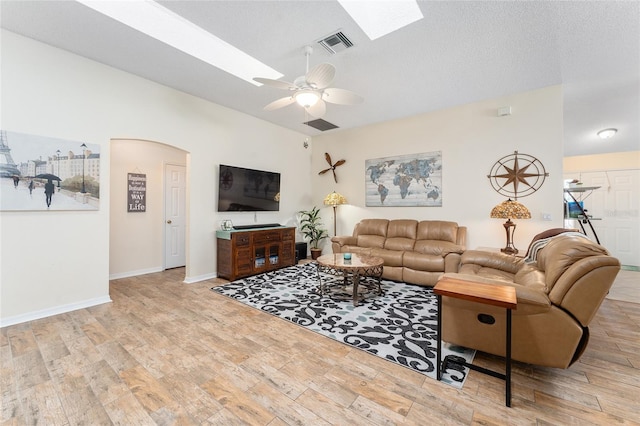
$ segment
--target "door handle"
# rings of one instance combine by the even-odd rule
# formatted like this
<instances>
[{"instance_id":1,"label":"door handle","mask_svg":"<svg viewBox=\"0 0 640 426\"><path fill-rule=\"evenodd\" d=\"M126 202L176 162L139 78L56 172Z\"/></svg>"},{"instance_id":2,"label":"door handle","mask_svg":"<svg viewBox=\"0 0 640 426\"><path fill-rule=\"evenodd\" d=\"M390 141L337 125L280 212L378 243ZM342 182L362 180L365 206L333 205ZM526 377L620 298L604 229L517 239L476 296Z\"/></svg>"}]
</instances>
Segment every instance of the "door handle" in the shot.
<instances>
[{"instance_id":1,"label":"door handle","mask_svg":"<svg viewBox=\"0 0 640 426\"><path fill-rule=\"evenodd\" d=\"M167 220L167 224L171 224L173 222L171 220Z\"/></svg>"}]
</instances>

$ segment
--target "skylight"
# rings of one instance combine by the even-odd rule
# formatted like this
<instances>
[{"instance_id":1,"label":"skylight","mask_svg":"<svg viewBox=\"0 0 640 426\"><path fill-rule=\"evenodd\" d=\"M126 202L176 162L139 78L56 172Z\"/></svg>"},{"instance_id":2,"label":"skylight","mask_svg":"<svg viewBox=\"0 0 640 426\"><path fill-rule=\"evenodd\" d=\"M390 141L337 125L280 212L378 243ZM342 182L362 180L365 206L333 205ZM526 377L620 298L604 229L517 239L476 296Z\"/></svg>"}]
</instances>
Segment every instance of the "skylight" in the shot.
<instances>
[{"instance_id":1,"label":"skylight","mask_svg":"<svg viewBox=\"0 0 640 426\"><path fill-rule=\"evenodd\" d=\"M284 75L273 69L166 8L151 0L108 1L102 0L75 0L92 9L162 42L222 70L257 86L263 85L253 80L255 76L278 79Z\"/></svg>"},{"instance_id":2,"label":"skylight","mask_svg":"<svg viewBox=\"0 0 640 426\"><path fill-rule=\"evenodd\" d=\"M372 41L406 26L423 18L422 13L416 1L412 0L391 0L375 1L353 0L337 0L341 5Z\"/></svg>"}]
</instances>

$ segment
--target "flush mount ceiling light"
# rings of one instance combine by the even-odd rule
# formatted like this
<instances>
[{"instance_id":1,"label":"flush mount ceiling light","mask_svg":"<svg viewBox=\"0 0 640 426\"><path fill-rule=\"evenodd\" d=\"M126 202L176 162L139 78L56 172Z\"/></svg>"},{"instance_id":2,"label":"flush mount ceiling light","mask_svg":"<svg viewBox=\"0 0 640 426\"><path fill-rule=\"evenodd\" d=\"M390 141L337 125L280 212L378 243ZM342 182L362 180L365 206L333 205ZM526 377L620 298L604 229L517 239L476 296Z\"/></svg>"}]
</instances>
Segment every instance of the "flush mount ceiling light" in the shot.
<instances>
[{"instance_id":1,"label":"flush mount ceiling light","mask_svg":"<svg viewBox=\"0 0 640 426\"><path fill-rule=\"evenodd\" d=\"M376 2L372 1L352 0L337 0L340 4L371 40L377 39L423 18L423 15L417 2L412 0L398 1L382 1Z\"/></svg>"},{"instance_id":2,"label":"flush mount ceiling light","mask_svg":"<svg viewBox=\"0 0 640 426\"><path fill-rule=\"evenodd\" d=\"M282 78L282 74L259 61L159 4L154 1L148 0L114 1L86 0L75 0L78 2L98 12L149 36L222 70L257 86L262 85L252 79L254 75L263 75L275 79Z\"/></svg>"},{"instance_id":3,"label":"flush mount ceiling light","mask_svg":"<svg viewBox=\"0 0 640 426\"><path fill-rule=\"evenodd\" d=\"M607 128L609 129L604 129L598 132L597 135L602 139L607 139L612 137L617 133L617 129L613 128Z\"/></svg>"}]
</instances>

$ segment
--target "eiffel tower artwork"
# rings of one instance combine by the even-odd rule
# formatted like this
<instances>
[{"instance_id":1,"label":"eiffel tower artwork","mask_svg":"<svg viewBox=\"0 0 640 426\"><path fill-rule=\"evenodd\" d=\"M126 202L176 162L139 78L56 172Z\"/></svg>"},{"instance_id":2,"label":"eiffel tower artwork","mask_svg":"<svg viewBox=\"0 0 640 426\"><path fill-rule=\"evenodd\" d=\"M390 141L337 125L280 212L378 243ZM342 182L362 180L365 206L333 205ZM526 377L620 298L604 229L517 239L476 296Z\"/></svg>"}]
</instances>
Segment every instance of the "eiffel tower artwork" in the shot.
<instances>
[{"instance_id":1,"label":"eiffel tower artwork","mask_svg":"<svg viewBox=\"0 0 640 426\"><path fill-rule=\"evenodd\" d=\"M20 175L20 171L18 170L17 166L12 158L10 151L12 150L8 147L6 131L2 130L0 132L0 177L10 177L14 175Z\"/></svg>"}]
</instances>

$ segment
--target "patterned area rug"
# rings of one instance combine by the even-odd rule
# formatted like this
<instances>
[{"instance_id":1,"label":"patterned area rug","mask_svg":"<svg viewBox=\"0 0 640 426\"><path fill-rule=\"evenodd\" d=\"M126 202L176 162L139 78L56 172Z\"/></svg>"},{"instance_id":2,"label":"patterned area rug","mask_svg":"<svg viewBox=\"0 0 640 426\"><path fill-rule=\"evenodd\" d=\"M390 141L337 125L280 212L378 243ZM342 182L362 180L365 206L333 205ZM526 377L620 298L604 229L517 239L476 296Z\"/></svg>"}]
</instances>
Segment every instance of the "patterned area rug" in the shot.
<instances>
[{"instance_id":1,"label":"patterned area rug","mask_svg":"<svg viewBox=\"0 0 640 426\"><path fill-rule=\"evenodd\" d=\"M435 379L437 315L437 300L431 288L381 280L383 295L370 294L354 308L352 300L340 301L318 294L318 273L314 263L307 263L247 278L212 288L213 291L229 297L307 328L325 336L368 352L426 375ZM465 367L451 366L444 375L442 381L461 389L468 372ZM476 351L444 343L442 356L453 354L464 357L468 362L472 361ZM333 277L323 275L323 280L329 280Z\"/></svg>"}]
</instances>

